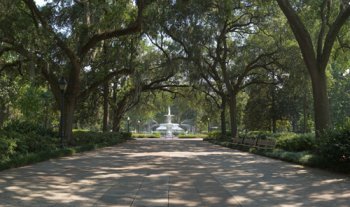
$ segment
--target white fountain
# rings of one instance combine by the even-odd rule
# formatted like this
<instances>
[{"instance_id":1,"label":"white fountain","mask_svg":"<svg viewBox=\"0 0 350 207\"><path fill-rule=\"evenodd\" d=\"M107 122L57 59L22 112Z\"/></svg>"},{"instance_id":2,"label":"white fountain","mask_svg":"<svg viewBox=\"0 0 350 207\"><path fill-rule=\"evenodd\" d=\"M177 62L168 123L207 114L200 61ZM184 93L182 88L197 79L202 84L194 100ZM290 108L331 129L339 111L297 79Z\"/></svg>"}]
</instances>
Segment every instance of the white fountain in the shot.
<instances>
[{"instance_id":1,"label":"white fountain","mask_svg":"<svg viewBox=\"0 0 350 207\"><path fill-rule=\"evenodd\" d=\"M165 137L168 138L172 138L173 136L173 129L172 131L173 126L172 121L172 117L175 115L171 115L171 110L169 106L168 108L168 114L164 116L168 117L167 118L166 121L167 119L166 127L167 131L166 129L166 133Z\"/></svg>"},{"instance_id":2,"label":"white fountain","mask_svg":"<svg viewBox=\"0 0 350 207\"><path fill-rule=\"evenodd\" d=\"M163 116L166 116L166 123L162 123L156 128L156 132L160 132L160 133L164 134L165 131L165 137L168 138L173 138L174 136L173 132L174 133L182 133L185 131L176 123L172 123L172 117L175 116L171 114L171 109L172 108L168 107L168 114Z\"/></svg>"}]
</instances>

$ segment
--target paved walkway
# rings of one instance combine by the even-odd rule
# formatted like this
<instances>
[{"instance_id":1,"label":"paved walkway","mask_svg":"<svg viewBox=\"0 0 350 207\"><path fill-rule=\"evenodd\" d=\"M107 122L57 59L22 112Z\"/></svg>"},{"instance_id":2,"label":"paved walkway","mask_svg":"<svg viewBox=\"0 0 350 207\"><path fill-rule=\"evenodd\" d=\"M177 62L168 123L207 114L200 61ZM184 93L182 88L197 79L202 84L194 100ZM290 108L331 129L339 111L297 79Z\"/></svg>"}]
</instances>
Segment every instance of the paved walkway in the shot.
<instances>
[{"instance_id":1,"label":"paved walkway","mask_svg":"<svg viewBox=\"0 0 350 207\"><path fill-rule=\"evenodd\" d=\"M149 207L166 206L197 206L201 207L212 206L220 207L235 206L270 207L274 206L341 207L350 206L350 184L349 177L334 174L319 170L307 168L216 146L200 141L164 140L135 140L115 147L111 147L66 158L51 160L34 165L0 172L0 206L133 206L138 207L145 206Z\"/></svg>"}]
</instances>

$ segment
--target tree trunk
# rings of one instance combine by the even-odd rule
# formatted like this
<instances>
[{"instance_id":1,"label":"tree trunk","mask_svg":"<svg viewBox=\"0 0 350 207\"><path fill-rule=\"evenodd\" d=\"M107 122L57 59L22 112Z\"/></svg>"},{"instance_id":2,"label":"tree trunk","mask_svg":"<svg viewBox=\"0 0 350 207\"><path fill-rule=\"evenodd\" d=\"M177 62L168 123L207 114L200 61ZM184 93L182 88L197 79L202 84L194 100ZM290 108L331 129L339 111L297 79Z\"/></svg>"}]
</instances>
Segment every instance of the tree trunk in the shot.
<instances>
[{"instance_id":1,"label":"tree trunk","mask_svg":"<svg viewBox=\"0 0 350 207\"><path fill-rule=\"evenodd\" d=\"M331 121L329 107L329 103L327 91L327 83L325 72L335 41L340 31L350 17L350 7L344 7L337 15L333 23L330 25L324 23L320 25L320 30L316 47L314 47L310 34L300 18L293 8L289 1L283 0L277 0L279 6L287 18L295 37L298 42L304 61L311 77L314 103L315 121L315 127L316 137L320 137L320 134L331 126ZM329 27L328 33L325 33L325 27ZM317 47L317 52L313 49Z\"/></svg>"},{"instance_id":2,"label":"tree trunk","mask_svg":"<svg viewBox=\"0 0 350 207\"><path fill-rule=\"evenodd\" d=\"M327 80L326 75L324 70L320 71L320 70L316 73L310 73L311 75L313 94L314 113L315 119L315 127L316 137L320 137L320 134L330 127L331 127L331 123L329 107L329 103L327 89Z\"/></svg>"},{"instance_id":3,"label":"tree trunk","mask_svg":"<svg viewBox=\"0 0 350 207\"><path fill-rule=\"evenodd\" d=\"M233 89L233 87L228 77L229 77L226 66L226 62L222 61L221 60L220 64L222 72L223 78L224 78L224 82L227 88L229 96L228 100L230 116L231 135L233 138L237 138L238 137L237 128L237 113L236 98L238 91Z\"/></svg>"},{"instance_id":4,"label":"tree trunk","mask_svg":"<svg viewBox=\"0 0 350 207\"><path fill-rule=\"evenodd\" d=\"M118 101L117 98L117 85L115 84L113 88L113 92L112 101L113 102L112 109L112 131L114 132L118 132L120 131L120 127L121 121L123 117L124 113L124 106L125 108L126 99L125 97L122 99Z\"/></svg>"},{"instance_id":5,"label":"tree trunk","mask_svg":"<svg viewBox=\"0 0 350 207\"><path fill-rule=\"evenodd\" d=\"M221 100L222 98L221 109L221 116L220 114L221 120L221 134L224 136L226 136L226 118L225 114L226 110L226 97L222 97Z\"/></svg>"},{"instance_id":6,"label":"tree trunk","mask_svg":"<svg viewBox=\"0 0 350 207\"><path fill-rule=\"evenodd\" d=\"M108 130L109 107L109 84L110 83L106 82L103 87L103 123L102 130L103 132L107 132Z\"/></svg>"},{"instance_id":7,"label":"tree trunk","mask_svg":"<svg viewBox=\"0 0 350 207\"><path fill-rule=\"evenodd\" d=\"M118 132L120 131L120 127L121 117L117 116L113 116L113 124L112 128L113 132Z\"/></svg>"},{"instance_id":8,"label":"tree trunk","mask_svg":"<svg viewBox=\"0 0 350 207\"><path fill-rule=\"evenodd\" d=\"M90 16L91 17L90 7L90 3L91 2L87 1L85 2L84 3L84 14L85 12L84 24L87 24L85 25L90 26L91 24L91 20Z\"/></svg>"},{"instance_id":9,"label":"tree trunk","mask_svg":"<svg viewBox=\"0 0 350 207\"><path fill-rule=\"evenodd\" d=\"M75 143L72 136L72 132L74 120L74 117L75 107L79 98L78 95L80 91L80 64L79 62L75 62L72 69L69 74L67 89L65 94L64 103L64 137L68 144L72 145L76 144Z\"/></svg>"},{"instance_id":10,"label":"tree trunk","mask_svg":"<svg viewBox=\"0 0 350 207\"><path fill-rule=\"evenodd\" d=\"M276 133L277 123L277 121L274 115L273 114L272 121L272 133Z\"/></svg>"},{"instance_id":11,"label":"tree trunk","mask_svg":"<svg viewBox=\"0 0 350 207\"><path fill-rule=\"evenodd\" d=\"M113 116L112 131L115 132L119 132L120 130L120 126L123 115L118 108L114 109L113 110Z\"/></svg>"},{"instance_id":12,"label":"tree trunk","mask_svg":"<svg viewBox=\"0 0 350 207\"><path fill-rule=\"evenodd\" d=\"M74 141L72 135L73 124L74 118L75 102L75 98L73 97L69 98L66 98L64 105L64 111L63 116L64 114L63 121L64 119L63 128L63 133L64 141L68 143L70 145L74 145Z\"/></svg>"},{"instance_id":13,"label":"tree trunk","mask_svg":"<svg viewBox=\"0 0 350 207\"><path fill-rule=\"evenodd\" d=\"M301 131L298 129L298 116L294 115L292 117L292 132L298 133L296 132L300 131L299 132Z\"/></svg>"},{"instance_id":14,"label":"tree trunk","mask_svg":"<svg viewBox=\"0 0 350 207\"><path fill-rule=\"evenodd\" d=\"M237 109L236 94L230 94L229 101L230 120L231 129L231 133L233 138L237 138L238 137L237 124Z\"/></svg>"},{"instance_id":15,"label":"tree trunk","mask_svg":"<svg viewBox=\"0 0 350 207\"><path fill-rule=\"evenodd\" d=\"M0 107L0 129L2 128L7 116L7 112L5 104L1 104Z\"/></svg>"},{"instance_id":16,"label":"tree trunk","mask_svg":"<svg viewBox=\"0 0 350 207\"><path fill-rule=\"evenodd\" d=\"M271 87L271 111L272 127L272 132L275 133L276 133L277 124L276 107L275 91L275 87L273 84ZM275 74L273 71L273 78L275 78Z\"/></svg>"},{"instance_id":17,"label":"tree trunk","mask_svg":"<svg viewBox=\"0 0 350 207\"><path fill-rule=\"evenodd\" d=\"M302 132L305 133L307 132L307 102L306 91L304 91L303 102L303 128Z\"/></svg>"}]
</instances>

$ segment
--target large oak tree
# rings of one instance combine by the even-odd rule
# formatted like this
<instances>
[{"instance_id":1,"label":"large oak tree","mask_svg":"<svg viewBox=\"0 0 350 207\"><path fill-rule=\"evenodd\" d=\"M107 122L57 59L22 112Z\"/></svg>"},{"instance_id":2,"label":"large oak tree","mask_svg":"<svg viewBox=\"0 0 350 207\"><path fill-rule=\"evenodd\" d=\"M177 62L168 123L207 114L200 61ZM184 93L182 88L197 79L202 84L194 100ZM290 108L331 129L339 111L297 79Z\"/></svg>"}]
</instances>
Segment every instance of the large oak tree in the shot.
<instances>
[{"instance_id":1,"label":"large oak tree","mask_svg":"<svg viewBox=\"0 0 350 207\"><path fill-rule=\"evenodd\" d=\"M140 32L143 10L151 1L143 0L136 1L136 6L132 6L132 2L103 2L106 7L89 1L69 3L57 3L53 2L40 9L33 0L15 1L15 6L17 6L19 11L23 11L25 15L29 15L32 20L26 19L32 26L34 32L23 30L18 32L21 34L14 36L10 34L1 38L1 42L9 47L9 50L15 51L23 57L31 61L39 68L41 68L41 72L48 82L59 106L63 101L65 106L64 115L65 122L64 129L64 133L69 142L71 141L74 113L77 102L97 87L115 76L124 74L128 74L133 70L130 68L116 68L102 78L92 83L84 88L81 88L81 80L86 68L89 64L90 59L94 56L96 48L101 47L103 41ZM61 99L58 83L59 76L63 74L68 80L68 85L64 100ZM117 20L118 16L122 14L123 18ZM40 35L41 39L36 38L35 35ZM94 8L94 12L90 11ZM123 9L122 13L119 9ZM26 31L27 35L23 34ZM107 10L103 8L110 8Z\"/></svg>"},{"instance_id":2,"label":"large oak tree","mask_svg":"<svg viewBox=\"0 0 350 207\"><path fill-rule=\"evenodd\" d=\"M350 2L347 0L337 0L333 1L329 0L324 0L315 2L311 5L318 14L319 19L312 19L317 26L318 24L318 34L316 35L316 39L313 39L312 33L306 25L306 21L310 19L303 19L298 13L296 9L299 5L294 5L288 0L277 0L279 6L286 17L298 43L305 63L311 78L314 102L315 124L316 136L319 136L323 131L331 126L331 121L329 103L327 91L327 82L326 69L336 40L342 28L347 22L350 16ZM303 8L299 8L299 10L303 10Z\"/></svg>"}]
</instances>

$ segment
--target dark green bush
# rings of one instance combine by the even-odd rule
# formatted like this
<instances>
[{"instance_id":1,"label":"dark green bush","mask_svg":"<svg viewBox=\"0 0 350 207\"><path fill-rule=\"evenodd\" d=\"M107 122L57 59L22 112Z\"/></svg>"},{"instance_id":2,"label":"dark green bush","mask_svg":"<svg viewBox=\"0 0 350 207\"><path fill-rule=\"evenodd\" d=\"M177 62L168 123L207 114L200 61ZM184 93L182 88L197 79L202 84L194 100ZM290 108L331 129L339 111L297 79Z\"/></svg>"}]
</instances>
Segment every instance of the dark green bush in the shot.
<instances>
[{"instance_id":1,"label":"dark green bush","mask_svg":"<svg viewBox=\"0 0 350 207\"><path fill-rule=\"evenodd\" d=\"M322 156L326 157L331 160L337 162L350 162L350 123L349 121L342 126L338 127L335 129L327 131L322 135L319 147L319 152Z\"/></svg>"},{"instance_id":2,"label":"dark green bush","mask_svg":"<svg viewBox=\"0 0 350 207\"><path fill-rule=\"evenodd\" d=\"M47 135L41 135L33 133L27 133L29 134L25 134L22 139L16 139L18 140L17 143L18 147L22 146L26 146L27 150L27 152L38 152L42 151L53 150L57 148L59 142L57 138L51 137Z\"/></svg>"},{"instance_id":3,"label":"dark green bush","mask_svg":"<svg viewBox=\"0 0 350 207\"><path fill-rule=\"evenodd\" d=\"M251 131L247 132L243 132L239 133L239 137L243 139L247 138L258 139L276 139L276 138L281 135L277 133L273 133L268 131Z\"/></svg>"},{"instance_id":4,"label":"dark green bush","mask_svg":"<svg viewBox=\"0 0 350 207\"><path fill-rule=\"evenodd\" d=\"M15 120L17 121L13 121L6 126L3 130L6 131L14 131L18 133L24 134L28 133L32 133L44 136L56 137L59 134L51 129L46 128L40 125L35 124L30 122Z\"/></svg>"},{"instance_id":5,"label":"dark green bush","mask_svg":"<svg viewBox=\"0 0 350 207\"><path fill-rule=\"evenodd\" d=\"M267 131L251 131L247 133L246 136L247 137L251 138L255 138L264 139L271 138L275 135L271 132Z\"/></svg>"},{"instance_id":6,"label":"dark green bush","mask_svg":"<svg viewBox=\"0 0 350 207\"><path fill-rule=\"evenodd\" d=\"M222 141L225 140L230 140L232 139L231 132L226 132L226 134L225 135L221 135L223 134L219 131L211 131L213 132L209 132L207 137L205 138L207 139L222 140Z\"/></svg>"},{"instance_id":7,"label":"dark green bush","mask_svg":"<svg viewBox=\"0 0 350 207\"><path fill-rule=\"evenodd\" d=\"M15 140L9 139L6 137L0 134L0 160L7 159L12 155L15 153L15 149L17 145Z\"/></svg>"},{"instance_id":8,"label":"dark green bush","mask_svg":"<svg viewBox=\"0 0 350 207\"><path fill-rule=\"evenodd\" d=\"M13 131L2 131L0 133L0 170L21 166L46 160L51 158L55 158L74 154L74 153L86 151L121 143L131 138L131 133L104 133L84 131L78 131L73 133L74 137L76 140L76 146L69 146L63 149L59 148L59 139L56 137L52 137L39 135L32 132L25 134Z\"/></svg>"},{"instance_id":9,"label":"dark green bush","mask_svg":"<svg viewBox=\"0 0 350 207\"><path fill-rule=\"evenodd\" d=\"M7 140L11 140L15 141L16 145L15 149L16 153L22 153L37 152L47 150L55 149L59 140L55 137L51 137L47 135L40 135L33 132L22 133L15 131L3 131L2 133L4 137L6 137Z\"/></svg>"},{"instance_id":10,"label":"dark green bush","mask_svg":"<svg viewBox=\"0 0 350 207\"><path fill-rule=\"evenodd\" d=\"M131 134L130 133L118 132L112 132L102 133L98 132L80 131L76 131L73 133L73 137L75 141L75 145L81 145L98 144L117 143L124 141L131 138Z\"/></svg>"},{"instance_id":11,"label":"dark green bush","mask_svg":"<svg viewBox=\"0 0 350 207\"><path fill-rule=\"evenodd\" d=\"M26 165L43 161L53 158L57 158L59 157L72 155L76 153L76 150L73 148L66 148L62 149L59 149L47 151L43 151L34 153L20 154L15 155L8 160L0 160L0 170L9 169L9 168L18 167Z\"/></svg>"},{"instance_id":12,"label":"dark green bush","mask_svg":"<svg viewBox=\"0 0 350 207\"><path fill-rule=\"evenodd\" d=\"M0 158L3 159L13 156L21 154L26 154L39 152L46 151L51 151L56 149L60 147L60 138L53 136L49 135L55 134L50 130L48 130L29 123L23 122L14 122L0 131ZM131 134L129 133L104 133L84 131L79 131L72 133L75 140L75 146L92 145L105 145L116 144L124 141L129 138L130 138Z\"/></svg>"},{"instance_id":13,"label":"dark green bush","mask_svg":"<svg viewBox=\"0 0 350 207\"><path fill-rule=\"evenodd\" d=\"M280 134L280 135L277 139L276 143L276 147L282 149L286 151L296 152L307 151L311 151L315 149L316 145L315 138L313 134L301 134L288 133L284 134Z\"/></svg>"}]
</instances>

